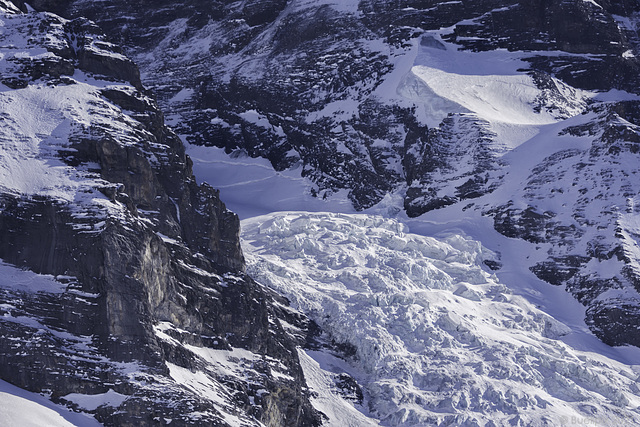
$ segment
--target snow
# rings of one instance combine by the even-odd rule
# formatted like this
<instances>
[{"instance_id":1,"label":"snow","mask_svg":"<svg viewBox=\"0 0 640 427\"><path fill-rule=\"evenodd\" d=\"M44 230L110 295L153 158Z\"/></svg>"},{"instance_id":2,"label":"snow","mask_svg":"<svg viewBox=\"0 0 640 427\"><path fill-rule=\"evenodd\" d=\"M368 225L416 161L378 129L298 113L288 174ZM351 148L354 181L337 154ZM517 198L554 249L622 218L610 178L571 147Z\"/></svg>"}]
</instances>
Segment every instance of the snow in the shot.
<instances>
[{"instance_id":1,"label":"snow","mask_svg":"<svg viewBox=\"0 0 640 427\"><path fill-rule=\"evenodd\" d=\"M378 421L360 412L366 410L363 408L357 408L335 393L332 389L335 385L331 374L327 369L331 364L344 365L345 363L339 359L323 352L305 351L299 349L298 354L307 384L310 389L314 394L312 398L312 402L315 408L327 416L329 420L325 425L336 425L348 427L356 427L375 426L380 425Z\"/></svg>"},{"instance_id":2,"label":"snow","mask_svg":"<svg viewBox=\"0 0 640 427\"><path fill-rule=\"evenodd\" d=\"M536 114L531 107L540 91L528 75L465 75L448 72L424 65L415 65L411 71L429 87L436 95L461 106L467 110L475 113L481 118L490 122L529 125L551 123L555 121L549 114Z\"/></svg>"},{"instance_id":3,"label":"snow","mask_svg":"<svg viewBox=\"0 0 640 427\"><path fill-rule=\"evenodd\" d=\"M170 372L170 376L178 383L193 391L195 393L213 402L221 404L225 403L225 394L228 393L224 386L213 379L201 371L197 371L193 372L190 370L171 363L167 363Z\"/></svg>"},{"instance_id":4,"label":"snow","mask_svg":"<svg viewBox=\"0 0 640 427\"><path fill-rule=\"evenodd\" d=\"M44 158L40 155L42 142L64 144L68 141L62 139L69 133L69 125L62 112L74 106L68 101L66 88L46 91L49 96L42 93L42 88L28 87L22 90L0 93L0 112L5 118L5 125L0 130L0 148L2 155L0 162L0 180L4 189L20 194L40 194L65 200L72 201L80 183L70 177L71 171L60 162ZM15 138L15 135L21 135L20 139Z\"/></svg>"},{"instance_id":5,"label":"snow","mask_svg":"<svg viewBox=\"0 0 640 427\"><path fill-rule=\"evenodd\" d=\"M357 347L357 356L346 366L331 367L327 355L310 352L300 358L314 390L323 390L313 402L331 418L327 425L342 425L345 416L354 425L376 425L366 418L373 414L387 425L416 425L443 422L513 422L518 416L525 424L560 423L565 419L579 419L606 425L640 421L637 367L591 351L606 347L582 338L579 349L561 339L579 333L545 313L522 296L516 294L482 264L496 256L477 241L457 233L440 235L438 239L409 233L407 226L395 220L370 215L288 212L243 220L243 245L250 275L290 299L294 307L308 314L338 342L347 342ZM350 373L363 386L371 415L364 408L348 407L323 387L333 371ZM502 274L512 282L530 280L518 275ZM561 302L572 298L560 289ZM629 359L637 361L638 351ZM624 351L616 359L625 359Z\"/></svg>"},{"instance_id":6,"label":"snow","mask_svg":"<svg viewBox=\"0 0 640 427\"><path fill-rule=\"evenodd\" d=\"M358 108L358 101L351 99L347 99L345 100L338 100L327 103L323 106L322 110L310 112L307 116L306 121L310 124L322 118L330 117L337 121L348 121L353 117Z\"/></svg>"},{"instance_id":7,"label":"snow","mask_svg":"<svg viewBox=\"0 0 640 427\"><path fill-rule=\"evenodd\" d=\"M37 274L27 270L23 270L11 265L7 264L0 260L0 288L9 289L14 291L31 292L37 292L60 293L65 292L67 286L63 283L56 280L54 276Z\"/></svg>"},{"instance_id":8,"label":"snow","mask_svg":"<svg viewBox=\"0 0 640 427\"><path fill-rule=\"evenodd\" d=\"M100 97L96 82L80 73L76 73L76 84L70 85L49 86L44 83L36 83L23 89L8 91L0 91L0 114L3 118L3 125L0 129L0 188L17 196L44 196L72 206L79 217L89 211L94 215L104 215L107 211L117 216L122 209L110 202L97 189L109 184L89 169L92 165L78 168L67 165L57 157L60 150L73 150L70 141L77 132L90 127L111 129L120 135L119 141L125 144L134 144L137 140L135 133L137 125L117 108ZM114 116L123 119L119 121L111 121Z\"/></svg>"},{"instance_id":9,"label":"snow","mask_svg":"<svg viewBox=\"0 0 640 427\"><path fill-rule=\"evenodd\" d=\"M187 145L187 151L193 162L193 172L199 182L206 182L220 190L221 198L227 207L242 218L246 218L281 210L325 211L329 209L348 212L355 212L346 195L346 191L341 194L335 194L328 200L311 196L313 184L301 176L302 168L298 167L279 172L275 171L268 160L261 158L251 158L247 156L228 155L221 148Z\"/></svg>"},{"instance_id":10,"label":"snow","mask_svg":"<svg viewBox=\"0 0 640 427\"><path fill-rule=\"evenodd\" d=\"M51 85L42 80L30 82L26 87L12 90L0 83L0 116L2 123L0 130L0 188L5 192L21 197L43 196L65 204L72 210L75 217L102 216L108 213L117 216L122 215L122 207L109 201L97 189L110 185L91 170L96 164L75 167L69 166L60 159L60 151L73 152L72 141L77 134L91 135L93 130L107 130L123 145L139 144L141 131L139 123L102 97L100 91L104 89L114 89L126 92L135 92L134 88L127 84L119 84L97 79L77 70L73 76L67 76L64 84ZM23 36L43 17L37 13L12 15L3 13L0 17L0 58L0 72L7 76L20 76L21 70L15 66L22 61L55 57L49 49L69 49L68 40L63 28L64 19L50 15L48 24L50 31L46 34L45 47L34 45L33 39ZM107 49L112 45L100 40L89 40L88 49L101 56L111 56L117 60L126 61L126 57ZM99 227L84 231L93 232L101 231Z\"/></svg>"},{"instance_id":11,"label":"snow","mask_svg":"<svg viewBox=\"0 0 640 427\"><path fill-rule=\"evenodd\" d=\"M238 115L245 120L258 126L263 128L273 130L275 134L282 137L286 136L281 126L275 126L271 124L267 117L259 113L255 110L248 110Z\"/></svg>"},{"instance_id":12,"label":"snow","mask_svg":"<svg viewBox=\"0 0 640 427\"><path fill-rule=\"evenodd\" d=\"M231 427L254 427L263 425L253 420L247 420L239 410L235 406L233 401L232 390L216 380L211 376L202 371L192 371L174 364L166 362L172 379L177 383L190 390L197 395L212 402L215 406L223 420ZM197 413L191 413L190 415L197 423Z\"/></svg>"},{"instance_id":13,"label":"snow","mask_svg":"<svg viewBox=\"0 0 640 427\"><path fill-rule=\"evenodd\" d=\"M271 374L276 378L292 381L292 377L286 374L284 367L279 361L241 348L232 348L231 350L215 349L187 344L182 344L177 340L171 337L168 332L172 330L178 333L186 332L167 322L161 322L153 327L157 337L173 346L180 346L193 355L206 368L199 370L191 370L172 363L167 363L171 378L178 384L212 403L220 415L228 425L236 427L261 426L261 424L238 408L234 390L227 384L232 383L242 384L246 387L254 386L262 383L264 375L253 368L255 364L266 361L271 368ZM192 418L198 414L189 414Z\"/></svg>"},{"instance_id":14,"label":"snow","mask_svg":"<svg viewBox=\"0 0 640 427\"><path fill-rule=\"evenodd\" d=\"M116 392L109 388L108 392L96 394L88 394L72 393L61 397L62 398L75 404L80 408L90 411L93 411L102 406L118 407L124 403L128 396Z\"/></svg>"},{"instance_id":15,"label":"snow","mask_svg":"<svg viewBox=\"0 0 640 427\"><path fill-rule=\"evenodd\" d=\"M173 104L174 103L184 102L189 100L193 95L194 94L194 90L189 88L183 88L170 99L169 102Z\"/></svg>"},{"instance_id":16,"label":"snow","mask_svg":"<svg viewBox=\"0 0 640 427\"><path fill-rule=\"evenodd\" d=\"M470 113L489 123L491 129L496 135L494 144L499 147L515 147L535 135L539 126L558 122L557 114L546 111L537 112L534 108L543 95L531 76L518 70L527 68L523 52L511 52L501 49L483 52L473 52L461 50L454 44L444 41L442 36L452 30L448 28L424 34L413 42L413 46L401 60L397 60L396 68L385 83L386 89L378 89L378 94L383 97L393 99L390 89L395 86L399 102L411 101L418 107L423 120L429 127L437 127L449 113ZM557 89L566 98L562 108L567 110L564 114L577 115L585 108L584 100L596 95L585 91L576 91L554 79Z\"/></svg>"},{"instance_id":17,"label":"snow","mask_svg":"<svg viewBox=\"0 0 640 427\"><path fill-rule=\"evenodd\" d=\"M593 0L582 0L586 3L589 3L599 8L599 9L603 9L602 6L595 1Z\"/></svg>"},{"instance_id":18,"label":"snow","mask_svg":"<svg viewBox=\"0 0 640 427\"><path fill-rule=\"evenodd\" d=\"M309 7L317 8L323 5L328 5L335 10L340 12L347 13L355 14L359 13L358 9L359 5L359 0L297 0L292 2L296 10L303 10Z\"/></svg>"},{"instance_id":19,"label":"snow","mask_svg":"<svg viewBox=\"0 0 640 427\"><path fill-rule=\"evenodd\" d=\"M20 11L11 1L5 0L0 0L0 7L8 12L13 13L20 13Z\"/></svg>"},{"instance_id":20,"label":"snow","mask_svg":"<svg viewBox=\"0 0 640 427\"><path fill-rule=\"evenodd\" d=\"M4 381L0 380L0 424L7 426L34 427L48 426L49 427L92 427L101 425L91 416L84 414L73 412L63 406L54 404L44 396L21 389Z\"/></svg>"}]
</instances>

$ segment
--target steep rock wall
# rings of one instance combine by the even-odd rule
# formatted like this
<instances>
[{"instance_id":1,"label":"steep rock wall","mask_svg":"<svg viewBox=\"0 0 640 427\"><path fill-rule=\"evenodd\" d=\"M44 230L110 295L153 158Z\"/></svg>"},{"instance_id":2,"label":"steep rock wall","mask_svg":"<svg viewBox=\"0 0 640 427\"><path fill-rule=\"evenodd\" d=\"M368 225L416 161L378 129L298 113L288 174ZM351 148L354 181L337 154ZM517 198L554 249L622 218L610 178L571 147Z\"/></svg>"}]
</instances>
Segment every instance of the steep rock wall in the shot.
<instances>
[{"instance_id":1,"label":"steep rock wall","mask_svg":"<svg viewBox=\"0 0 640 427\"><path fill-rule=\"evenodd\" d=\"M14 140L28 145L21 161L38 165L50 176L28 191L3 186L0 201L0 256L5 262L49 277L46 288L17 287L11 276L4 276L0 288L0 377L28 390L50 393L52 399L91 413L107 425L193 425L227 425L231 416L243 425L317 425L321 417L310 405L295 347L299 340L285 333L278 319L281 310L273 307L287 303L258 285L243 273L244 262L239 242L239 220L220 200L216 189L196 183L181 140L165 126L162 113L140 83L137 67L108 42L95 25L84 19L68 21L47 13L21 13L6 6L0 13L8 30L2 37L18 37L5 58L3 105L3 149L9 149ZM117 402L88 408L78 396L98 397L106 394L118 396ZM221 369L218 360L245 361L248 367L245 376ZM2 173L16 166L9 157L1 157ZM12 113L21 102L36 108L20 110L21 117ZM200 378L197 387L191 383L191 375Z\"/></svg>"}]
</instances>

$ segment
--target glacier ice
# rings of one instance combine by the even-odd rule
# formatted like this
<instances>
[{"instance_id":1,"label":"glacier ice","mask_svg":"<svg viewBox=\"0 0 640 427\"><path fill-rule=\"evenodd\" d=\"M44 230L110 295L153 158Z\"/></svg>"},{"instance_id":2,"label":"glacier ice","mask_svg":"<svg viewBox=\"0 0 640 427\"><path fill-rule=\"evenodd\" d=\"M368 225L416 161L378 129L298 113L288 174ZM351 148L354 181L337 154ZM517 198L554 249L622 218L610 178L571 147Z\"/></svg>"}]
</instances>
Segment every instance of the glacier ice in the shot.
<instances>
[{"instance_id":1,"label":"glacier ice","mask_svg":"<svg viewBox=\"0 0 640 427\"><path fill-rule=\"evenodd\" d=\"M412 234L397 220L362 214L286 212L243 220L243 245L250 273L259 281L286 296L294 307L306 313L320 325L335 342L353 345L357 352L345 362L321 351L307 351L304 364L307 376L320 382L319 365L327 376L344 371L353 376L363 388L365 399L363 406L353 405L351 425L375 425L375 418L385 425L521 425L560 425L570 420L607 425L622 425L640 422L637 369L593 352L578 350L560 340L569 328L538 309L523 297L515 294L482 263L496 256L476 241L454 233L439 239ZM315 404L329 416L328 425L345 425L348 412L325 392L320 392Z\"/></svg>"}]
</instances>

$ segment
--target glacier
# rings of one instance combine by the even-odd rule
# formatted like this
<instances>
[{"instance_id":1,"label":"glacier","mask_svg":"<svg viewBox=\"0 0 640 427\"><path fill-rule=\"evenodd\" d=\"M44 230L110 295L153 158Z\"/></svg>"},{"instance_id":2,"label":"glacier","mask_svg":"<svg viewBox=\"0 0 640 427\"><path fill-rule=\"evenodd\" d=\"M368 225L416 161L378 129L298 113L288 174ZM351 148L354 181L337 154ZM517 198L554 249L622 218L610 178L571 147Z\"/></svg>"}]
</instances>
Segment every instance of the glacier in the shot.
<instances>
[{"instance_id":1,"label":"glacier","mask_svg":"<svg viewBox=\"0 0 640 427\"><path fill-rule=\"evenodd\" d=\"M287 297L296 308L309 315L336 341L353 345L357 352L346 361L323 350L300 350L306 378L316 380L317 408L331 416L327 425L566 425L573 424L624 425L638 423L638 350L630 347L609 348L592 335L584 323L586 309L561 288L541 281L526 267L544 251L498 233L481 209L455 205L412 219L402 212L402 189L362 213L356 213L345 194L332 194L330 202L311 196L312 185L294 168L277 173L265 161L208 147L188 146L198 178L212 183L242 219L243 247L251 276ZM523 52L494 51L477 53L462 51L436 34L431 36L442 48L425 47L419 40L399 63L405 69L394 72L377 93L394 101L419 105L426 124L440 123L452 110L486 122L492 134L493 151L507 164L507 177L495 192L473 201L477 207L505 203L530 177L531 172L553 151L589 149L593 139L561 133L563 129L592 122L595 116L584 113L591 100L638 99L636 95L616 91L601 93L572 89L557 79L554 83L558 96L552 109L536 112L535 105L548 95L535 86L530 77L517 71L522 65ZM363 388L365 401L349 405L326 389L340 372L349 372ZM555 202L553 197L539 201L547 204ZM505 267L492 271L492 262ZM514 91L520 101L514 106Z\"/></svg>"},{"instance_id":2,"label":"glacier","mask_svg":"<svg viewBox=\"0 0 640 427\"><path fill-rule=\"evenodd\" d=\"M460 234L449 234L434 238L411 233L407 226L396 220L374 215L296 212L284 212L244 219L242 236L248 272L259 281L287 297L295 308L311 316L334 341L355 346L355 353L343 360L325 350L306 350L305 377L318 379L347 371L363 388L364 401L353 405L350 414L326 394L319 379L317 408L335 416L326 425L379 425L413 425L563 425L572 420L600 425L626 425L640 422L637 358L640 354L637 349L628 352L611 350L611 358L594 349L577 348L562 340L572 333L572 327L555 319L512 290L488 267L497 255L476 241Z\"/></svg>"},{"instance_id":3,"label":"glacier","mask_svg":"<svg viewBox=\"0 0 640 427\"><path fill-rule=\"evenodd\" d=\"M595 122L599 116L588 109L594 103L639 99L637 95L617 90L602 92L575 89L554 78L551 90L540 90L529 75L518 70L531 52L468 52L442 39L448 28L424 36L395 58L396 68L374 92L386 102L415 107L427 126L437 126L452 113L482 122L491 136L489 150L503 167L495 190L466 204L460 203L412 219L403 210L404 187L397 188L376 205L357 213L344 190L330 195L328 200L312 196L313 183L303 177L300 166L276 172L266 159L252 158L240 150L228 154L221 148L188 145L197 178L221 189L221 196L242 219L243 248L251 275L287 298L328 332L328 339L356 347L350 359L321 350L300 350L306 377L318 395L314 404L329 417L328 425L564 425L576 424L627 425L638 423L638 349L627 346L611 348L597 339L585 324L585 307L570 295L565 286L552 286L534 275L530 267L545 260L554 247L548 243L533 244L498 233L486 210L509 202L516 195L526 201L534 179L553 153L588 153L593 145L593 134L565 131ZM541 211L551 210L571 221L571 198L553 188L571 188L577 177L559 172L570 170L581 157L576 156L573 163L557 163L557 171L534 200ZM340 372L347 372L363 387L364 401L349 403L330 387ZM358 103L356 99L330 104L319 115L356 115ZM628 232L629 251L635 252L636 218L631 212L617 222ZM601 260L585 267L594 274L616 274L617 262ZM597 204L587 208L586 218L600 218L603 227L609 220ZM612 290L602 296L635 298L635 289ZM633 166L624 163L619 167L621 180L632 174ZM445 182L451 177L444 174L435 179Z\"/></svg>"}]
</instances>

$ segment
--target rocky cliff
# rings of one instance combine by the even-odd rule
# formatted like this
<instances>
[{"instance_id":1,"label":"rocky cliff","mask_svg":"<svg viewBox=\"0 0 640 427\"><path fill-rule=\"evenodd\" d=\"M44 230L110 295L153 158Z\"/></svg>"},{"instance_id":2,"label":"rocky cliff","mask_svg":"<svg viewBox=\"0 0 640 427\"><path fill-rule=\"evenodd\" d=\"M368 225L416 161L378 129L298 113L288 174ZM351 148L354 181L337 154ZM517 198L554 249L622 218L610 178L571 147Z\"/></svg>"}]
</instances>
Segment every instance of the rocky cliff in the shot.
<instances>
[{"instance_id":1,"label":"rocky cliff","mask_svg":"<svg viewBox=\"0 0 640 427\"><path fill-rule=\"evenodd\" d=\"M610 344L640 344L634 331L639 322L634 227L626 215L635 215L635 171L639 62L638 3L633 1L528 1L494 0L467 2L417 1L331 1L163 2L148 6L116 0L102 1L99 10L89 1L36 2L34 7L51 8L66 16L87 16L96 21L141 64L144 81L156 92L169 121L191 144L210 145L269 159L276 171L298 166L311 185L310 195L328 200L344 190L357 211L373 207L389 195L403 200L399 208L412 218L448 207L457 214L476 212L492 218L499 233L530 242L537 252L536 261L522 259L539 278L566 288L588 307L587 320L596 334ZM527 166L525 177L510 159L523 142L539 145L548 154Z\"/></svg>"},{"instance_id":2,"label":"rocky cliff","mask_svg":"<svg viewBox=\"0 0 640 427\"><path fill-rule=\"evenodd\" d=\"M0 135L0 256L4 273L0 289L0 378L29 390L49 394L51 399L92 414L105 425L317 425L321 417L310 405L296 350L308 327L306 318L286 308L286 301L247 278L239 242L239 220L220 200L216 189L196 183L182 141L165 125L162 112L141 83L137 66L112 44L95 24L83 18L69 20L5 3L0 4L2 73L0 89L1 128ZM285 333L279 319L284 317L303 331L296 337Z\"/></svg>"}]
</instances>

